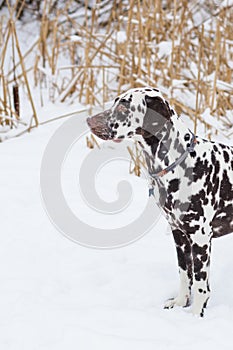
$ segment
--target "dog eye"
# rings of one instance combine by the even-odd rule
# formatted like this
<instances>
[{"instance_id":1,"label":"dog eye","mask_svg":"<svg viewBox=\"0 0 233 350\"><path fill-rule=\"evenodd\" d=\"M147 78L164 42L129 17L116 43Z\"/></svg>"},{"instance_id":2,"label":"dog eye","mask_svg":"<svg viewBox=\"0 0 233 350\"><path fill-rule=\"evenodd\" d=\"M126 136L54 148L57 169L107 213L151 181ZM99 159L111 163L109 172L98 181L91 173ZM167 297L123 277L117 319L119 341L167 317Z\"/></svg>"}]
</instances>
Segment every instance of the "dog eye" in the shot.
<instances>
[{"instance_id":1,"label":"dog eye","mask_svg":"<svg viewBox=\"0 0 233 350\"><path fill-rule=\"evenodd\" d=\"M118 112L125 113L128 111L129 107L122 103L120 103L116 108L117 113Z\"/></svg>"}]
</instances>

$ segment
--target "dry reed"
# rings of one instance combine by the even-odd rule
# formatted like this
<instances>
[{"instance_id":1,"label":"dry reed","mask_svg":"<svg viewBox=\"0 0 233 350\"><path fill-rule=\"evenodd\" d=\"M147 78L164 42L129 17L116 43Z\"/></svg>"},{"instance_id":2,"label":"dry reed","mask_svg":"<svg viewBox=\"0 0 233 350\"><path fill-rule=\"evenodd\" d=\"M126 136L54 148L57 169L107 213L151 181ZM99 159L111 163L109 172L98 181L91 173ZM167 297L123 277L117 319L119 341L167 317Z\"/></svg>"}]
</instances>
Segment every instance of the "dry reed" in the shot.
<instances>
[{"instance_id":1,"label":"dry reed","mask_svg":"<svg viewBox=\"0 0 233 350\"><path fill-rule=\"evenodd\" d=\"M53 103L57 101L73 103L77 101L89 106L98 105L104 107L105 103L111 100L119 93L131 87L149 85L158 86L179 112L188 116L193 122L194 131L204 127L209 138L217 132L215 123L206 114L208 110L221 126L220 132L226 135L233 124L229 114L233 109L232 87L233 37L232 25L233 19L233 7L227 6L216 9L213 5L209 5L207 17L198 23L196 17L200 5L196 1L174 0L163 2L159 0L141 1L137 0L119 1L107 2L107 11L100 0L90 9L86 0L83 18L80 17L78 11L73 15L68 9L74 4L72 0L67 2L52 15L51 1L45 0L38 35L29 49L22 55L15 23L19 14L14 15L18 1L12 10L8 3L9 13L8 22L0 17L0 43L3 43L0 58L0 82L2 86L0 93L0 122L4 123L2 115L15 119L20 113L17 101L10 104L8 93L11 94L9 87L14 83L20 91L22 80L26 87L32 109L35 125L39 124L28 80L32 68L35 85L40 91L42 105L46 93ZM6 72L5 58L8 45L13 37L17 59ZM34 63L33 67L25 67L24 60L34 54ZM20 2L20 12L25 2Z\"/></svg>"}]
</instances>

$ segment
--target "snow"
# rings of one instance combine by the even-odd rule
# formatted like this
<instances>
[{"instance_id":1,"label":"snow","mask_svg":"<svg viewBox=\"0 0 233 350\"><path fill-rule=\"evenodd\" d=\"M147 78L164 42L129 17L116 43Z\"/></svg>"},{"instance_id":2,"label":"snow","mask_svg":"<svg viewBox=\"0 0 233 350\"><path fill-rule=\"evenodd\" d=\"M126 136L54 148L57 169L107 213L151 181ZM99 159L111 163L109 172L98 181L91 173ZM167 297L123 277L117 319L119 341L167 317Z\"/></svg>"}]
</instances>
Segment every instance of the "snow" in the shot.
<instances>
[{"instance_id":1,"label":"snow","mask_svg":"<svg viewBox=\"0 0 233 350\"><path fill-rule=\"evenodd\" d=\"M80 42L84 39L80 36L78 35L72 35L69 37L71 41L76 42Z\"/></svg>"},{"instance_id":2,"label":"snow","mask_svg":"<svg viewBox=\"0 0 233 350\"><path fill-rule=\"evenodd\" d=\"M40 193L39 180L40 164L44 150L51 136L63 121L59 120L42 126L20 137L9 140L1 144L1 167L0 180L3 185L1 189L1 232L0 277L1 281L0 296L0 348L6 350L49 350L80 349L85 350L98 349L157 350L216 349L232 349L233 303L232 257L233 241L230 235L214 241L211 271L212 296L204 320L192 316L189 309L176 308L172 310L163 310L163 304L165 300L175 295L178 289L178 278L175 248L171 236L166 234L167 226L165 219L161 216L152 231L136 242L123 248L105 251L86 248L72 242L60 234L51 223L44 211ZM132 182L134 192L140 187L137 201L147 202L147 192L142 191L145 181L128 174L128 163L119 165L119 173L116 167L106 169L104 177L97 180L98 192L106 200L106 190L113 189L110 200L115 197L115 179L122 175ZM67 171L63 185L70 189L69 179L73 176L72 158L67 160ZM77 163L81 160L79 154L90 152L86 148L84 140L80 140L75 153ZM83 212L88 220L99 220L100 213L94 211L90 214ZM68 190L68 197L72 205L81 200L79 196L69 196ZM109 143L113 153L117 145ZM85 118L87 113L82 113L76 117Z\"/></svg>"},{"instance_id":3,"label":"snow","mask_svg":"<svg viewBox=\"0 0 233 350\"><path fill-rule=\"evenodd\" d=\"M223 7L229 7L233 6L233 0L225 0L221 2L220 6L221 10Z\"/></svg>"},{"instance_id":4,"label":"snow","mask_svg":"<svg viewBox=\"0 0 233 350\"><path fill-rule=\"evenodd\" d=\"M232 92L233 88L232 85L219 79L217 79L216 82L216 87L224 91ZM215 72L214 72L207 77L207 78L209 82L213 82L215 78Z\"/></svg>"},{"instance_id":5,"label":"snow","mask_svg":"<svg viewBox=\"0 0 233 350\"><path fill-rule=\"evenodd\" d=\"M118 31L116 35L116 39L118 44L120 44L126 42L127 38L126 32L124 31Z\"/></svg>"},{"instance_id":6,"label":"snow","mask_svg":"<svg viewBox=\"0 0 233 350\"><path fill-rule=\"evenodd\" d=\"M203 119L207 123L212 127L221 132L221 129L223 129L223 127L222 123L212 116L211 113L210 108L206 108L206 109L201 115Z\"/></svg>"},{"instance_id":7,"label":"snow","mask_svg":"<svg viewBox=\"0 0 233 350\"><path fill-rule=\"evenodd\" d=\"M172 51L172 43L167 41L161 41L160 43L155 46L158 48L158 52L157 54L159 59L161 59L162 58L170 55Z\"/></svg>"}]
</instances>

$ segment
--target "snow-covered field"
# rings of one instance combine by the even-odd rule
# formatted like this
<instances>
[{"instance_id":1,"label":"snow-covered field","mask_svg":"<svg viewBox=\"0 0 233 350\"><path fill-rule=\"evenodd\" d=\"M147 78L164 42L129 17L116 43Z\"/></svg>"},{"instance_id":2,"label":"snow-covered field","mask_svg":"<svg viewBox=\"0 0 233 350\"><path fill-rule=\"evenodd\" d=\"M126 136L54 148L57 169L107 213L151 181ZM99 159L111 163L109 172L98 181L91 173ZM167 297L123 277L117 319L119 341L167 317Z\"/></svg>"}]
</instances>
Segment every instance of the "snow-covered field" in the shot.
<instances>
[{"instance_id":1,"label":"snow-covered field","mask_svg":"<svg viewBox=\"0 0 233 350\"><path fill-rule=\"evenodd\" d=\"M61 125L62 121L58 121L40 127L25 135L2 143L0 147L1 161L1 214L0 277L1 281L0 294L0 350L51 350L78 349L83 350L102 349L152 350L221 349L232 349L233 303L233 281L232 277L233 257L233 237L230 235L214 241L211 270L212 295L204 320L193 317L188 309L163 310L163 302L176 294L178 286L178 273L175 249L171 235L166 234L168 230L165 220L161 217L153 229L141 239L134 243L125 247L113 250L98 250L86 248L71 241L60 234L51 223L43 208L40 192L39 176L41 159L47 143L56 129ZM106 197L105 189L112 186L112 176L106 176L103 181L98 183L98 190ZM147 200L147 192L142 190L145 181L128 176L134 184L140 187L141 202ZM88 215L84 212L87 221L98 221L100 213L94 211ZM69 197L73 204L80 201L78 195ZM120 170L127 178L128 164ZM80 148L86 151L85 141L80 142ZM67 178L68 197L70 188L68 173ZM77 151L76 160L79 160Z\"/></svg>"}]
</instances>

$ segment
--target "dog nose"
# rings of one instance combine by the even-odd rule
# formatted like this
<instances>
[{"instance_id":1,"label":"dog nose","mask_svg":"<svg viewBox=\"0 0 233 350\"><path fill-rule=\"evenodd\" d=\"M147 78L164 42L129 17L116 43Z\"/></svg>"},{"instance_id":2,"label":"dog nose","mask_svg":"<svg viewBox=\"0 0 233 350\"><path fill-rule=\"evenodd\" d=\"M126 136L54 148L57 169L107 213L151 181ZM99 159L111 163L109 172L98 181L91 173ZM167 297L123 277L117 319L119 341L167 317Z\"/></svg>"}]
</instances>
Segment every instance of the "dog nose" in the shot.
<instances>
[{"instance_id":1,"label":"dog nose","mask_svg":"<svg viewBox=\"0 0 233 350\"><path fill-rule=\"evenodd\" d=\"M105 128L106 126L106 120L105 113L103 112L91 117L88 117L86 120L88 125L91 129L100 128Z\"/></svg>"},{"instance_id":2,"label":"dog nose","mask_svg":"<svg viewBox=\"0 0 233 350\"><path fill-rule=\"evenodd\" d=\"M100 119L95 117L97 116L92 116L94 117L88 117L86 120L87 123L90 129L93 129L97 127L101 124L101 120L98 120Z\"/></svg>"}]
</instances>

